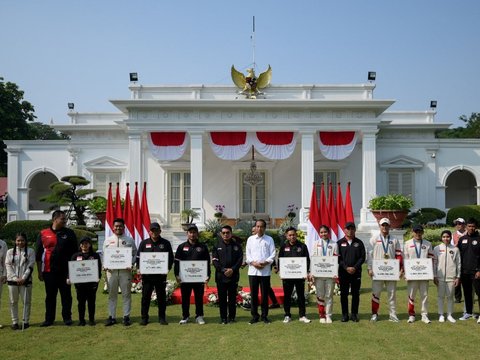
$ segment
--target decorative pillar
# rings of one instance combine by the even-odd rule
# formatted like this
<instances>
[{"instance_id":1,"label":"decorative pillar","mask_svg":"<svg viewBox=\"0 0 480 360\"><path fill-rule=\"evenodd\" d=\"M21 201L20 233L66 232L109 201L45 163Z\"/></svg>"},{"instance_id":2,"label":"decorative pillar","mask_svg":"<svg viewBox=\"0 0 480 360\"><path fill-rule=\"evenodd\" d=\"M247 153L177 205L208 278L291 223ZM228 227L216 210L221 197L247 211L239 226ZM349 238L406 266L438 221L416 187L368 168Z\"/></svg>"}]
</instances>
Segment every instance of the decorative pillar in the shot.
<instances>
[{"instance_id":1,"label":"decorative pillar","mask_svg":"<svg viewBox=\"0 0 480 360\"><path fill-rule=\"evenodd\" d=\"M301 206L299 214L299 228L303 230L307 230L307 220L309 213L310 202L311 198L312 186L314 179L314 137L317 132L300 132L301 138Z\"/></svg>"},{"instance_id":2,"label":"decorative pillar","mask_svg":"<svg viewBox=\"0 0 480 360\"><path fill-rule=\"evenodd\" d=\"M22 210L20 202L19 194L18 190L22 185L19 181L19 155L23 149L19 148L11 148L7 147L8 159L8 180L7 213L7 221L21 220L25 219L25 215Z\"/></svg>"},{"instance_id":3,"label":"decorative pillar","mask_svg":"<svg viewBox=\"0 0 480 360\"><path fill-rule=\"evenodd\" d=\"M377 228L377 224L368 207L369 200L376 195L376 180L377 176L376 161L376 134L379 129L375 128L373 129L362 130L363 137L362 142L362 207L360 213L360 222L358 228L361 230L371 229L373 227Z\"/></svg>"},{"instance_id":4,"label":"decorative pillar","mask_svg":"<svg viewBox=\"0 0 480 360\"><path fill-rule=\"evenodd\" d=\"M129 171L126 177L131 185L137 181L141 184L143 183L142 168L143 161L142 142L142 138L140 133L131 133L128 135L129 143Z\"/></svg>"},{"instance_id":5,"label":"decorative pillar","mask_svg":"<svg viewBox=\"0 0 480 360\"><path fill-rule=\"evenodd\" d=\"M199 213L197 225L200 229L205 227L205 211L203 207L203 135L204 131L199 131L197 132L189 132L191 153L190 159L191 199L191 208Z\"/></svg>"},{"instance_id":6,"label":"decorative pillar","mask_svg":"<svg viewBox=\"0 0 480 360\"><path fill-rule=\"evenodd\" d=\"M427 173L427 181L423 184L426 186L424 189L423 201L425 201L430 204L434 204L434 207L439 208L445 208L439 206L437 194L437 189L440 184L438 177L438 170L436 158L438 147L434 148L430 148L426 149L426 156L427 160L426 162L426 166L429 171ZM435 187L431 186L431 184L435 184Z\"/></svg>"},{"instance_id":7,"label":"decorative pillar","mask_svg":"<svg viewBox=\"0 0 480 360\"><path fill-rule=\"evenodd\" d=\"M69 167L69 175L81 175L79 171L80 171L79 167L78 166L78 156L80 152L80 150L78 149L69 147L67 150L68 150L70 156Z\"/></svg>"}]
</instances>

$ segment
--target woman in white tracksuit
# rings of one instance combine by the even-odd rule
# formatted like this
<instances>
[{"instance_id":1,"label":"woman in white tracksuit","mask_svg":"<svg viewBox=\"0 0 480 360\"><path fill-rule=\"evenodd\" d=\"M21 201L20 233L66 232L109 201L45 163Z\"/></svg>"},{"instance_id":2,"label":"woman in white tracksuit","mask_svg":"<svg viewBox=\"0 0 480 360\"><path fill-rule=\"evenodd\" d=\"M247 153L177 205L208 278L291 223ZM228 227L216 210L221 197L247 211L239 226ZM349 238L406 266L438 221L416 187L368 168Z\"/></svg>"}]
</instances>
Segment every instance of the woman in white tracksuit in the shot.
<instances>
[{"instance_id":1,"label":"woman in white tracksuit","mask_svg":"<svg viewBox=\"0 0 480 360\"><path fill-rule=\"evenodd\" d=\"M333 292L335 283L334 278L315 277L315 284L318 309L320 319L320 323L332 323ZM314 242L311 256L338 256L337 251L337 244L329 238L330 230L326 225L322 225L319 231L320 239Z\"/></svg>"},{"instance_id":2,"label":"woman in white tracksuit","mask_svg":"<svg viewBox=\"0 0 480 360\"><path fill-rule=\"evenodd\" d=\"M440 244L434 248L434 253L437 260L436 266L434 268L434 282L438 288L438 306L439 322L445 322L444 311L444 299L447 298L447 320L453 324L457 321L452 317L454 302L455 287L459 285L461 270L461 260L459 250L458 248L451 244L452 233L448 230L444 230L441 234L442 245Z\"/></svg>"},{"instance_id":3,"label":"woman in white tracksuit","mask_svg":"<svg viewBox=\"0 0 480 360\"><path fill-rule=\"evenodd\" d=\"M10 306L12 321L12 330L19 330L18 306L19 298L21 298L24 306L23 319L23 324L24 328L28 328L30 315L32 292L32 275L35 264L35 254L33 249L27 247L27 237L23 232L16 235L15 245L13 249L8 250L6 257L5 264L7 272L7 282L9 290Z\"/></svg>"}]
</instances>

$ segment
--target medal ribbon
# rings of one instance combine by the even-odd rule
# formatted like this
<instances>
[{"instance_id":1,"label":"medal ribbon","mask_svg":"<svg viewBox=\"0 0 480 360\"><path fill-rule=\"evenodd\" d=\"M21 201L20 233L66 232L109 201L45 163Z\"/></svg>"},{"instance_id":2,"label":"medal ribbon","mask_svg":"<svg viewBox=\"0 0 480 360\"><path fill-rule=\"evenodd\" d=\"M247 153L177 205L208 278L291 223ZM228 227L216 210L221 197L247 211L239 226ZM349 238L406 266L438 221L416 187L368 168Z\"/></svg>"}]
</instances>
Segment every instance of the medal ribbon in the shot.
<instances>
[{"instance_id":1,"label":"medal ribbon","mask_svg":"<svg viewBox=\"0 0 480 360\"><path fill-rule=\"evenodd\" d=\"M414 241L415 246L415 250L416 252L417 258L420 258L421 254L421 251L423 239L419 241L421 242L420 243L418 249L416 244Z\"/></svg>"},{"instance_id":2,"label":"medal ribbon","mask_svg":"<svg viewBox=\"0 0 480 360\"><path fill-rule=\"evenodd\" d=\"M322 247L323 252L323 256L325 257L327 253L328 247L330 240L329 238L327 241L326 247L324 244ZM326 242L324 241L323 241L324 243Z\"/></svg>"},{"instance_id":3,"label":"medal ribbon","mask_svg":"<svg viewBox=\"0 0 480 360\"><path fill-rule=\"evenodd\" d=\"M381 234L382 245L384 250L384 254L387 255L388 255L388 251L389 243L390 236L388 235L386 239L386 241L384 241L384 238Z\"/></svg>"}]
</instances>

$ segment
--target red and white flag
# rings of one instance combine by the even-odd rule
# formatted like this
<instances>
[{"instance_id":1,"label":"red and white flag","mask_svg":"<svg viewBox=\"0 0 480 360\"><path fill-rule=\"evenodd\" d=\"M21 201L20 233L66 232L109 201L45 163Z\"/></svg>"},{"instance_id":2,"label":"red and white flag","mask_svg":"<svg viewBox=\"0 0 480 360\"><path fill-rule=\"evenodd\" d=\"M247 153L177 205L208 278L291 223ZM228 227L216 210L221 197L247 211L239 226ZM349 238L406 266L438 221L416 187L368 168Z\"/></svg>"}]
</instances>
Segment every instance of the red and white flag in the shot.
<instances>
[{"instance_id":1,"label":"red and white flag","mask_svg":"<svg viewBox=\"0 0 480 360\"><path fill-rule=\"evenodd\" d=\"M344 229L346 223L345 218L345 209L343 203L343 199L340 181L337 185L337 192L336 211L338 226L338 235L337 233L338 239L339 239L343 238L345 234L344 233L343 229Z\"/></svg>"},{"instance_id":2,"label":"red and white flag","mask_svg":"<svg viewBox=\"0 0 480 360\"><path fill-rule=\"evenodd\" d=\"M145 239L149 238L150 223L150 217L147 198L147 189L146 191L147 184L148 183L144 182L143 189L142 197L141 210L142 221L143 231L143 239Z\"/></svg>"},{"instance_id":3,"label":"red and white flag","mask_svg":"<svg viewBox=\"0 0 480 360\"><path fill-rule=\"evenodd\" d=\"M124 213L123 218L125 222L125 234L130 237L134 238L135 234L134 225L134 220L133 215L132 206L130 198L130 194L129 183L127 183L126 186L126 192L124 208Z\"/></svg>"},{"instance_id":4,"label":"red and white flag","mask_svg":"<svg viewBox=\"0 0 480 360\"><path fill-rule=\"evenodd\" d=\"M325 192L324 185L323 181L321 185L320 204L320 212L321 216L322 224L328 226L331 230L331 223L329 214L328 209Z\"/></svg>"},{"instance_id":5,"label":"red and white flag","mask_svg":"<svg viewBox=\"0 0 480 360\"><path fill-rule=\"evenodd\" d=\"M313 187L312 192L309 213L309 217L307 223L307 229L306 244L310 254L313 254L313 248L314 242L320 239L319 235L319 231L321 224L320 214L319 212L317 200L316 189L315 183L313 183Z\"/></svg>"},{"instance_id":6,"label":"red and white flag","mask_svg":"<svg viewBox=\"0 0 480 360\"><path fill-rule=\"evenodd\" d=\"M331 232L331 240L335 242L338 240L338 224L336 215L336 211L334 199L333 194L333 186L331 182L329 184L328 206L328 210L330 218Z\"/></svg>"},{"instance_id":7,"label":"red and white flag","mask_svg":"<svg viewBox=\"0 0 480 360\"><path fill-rule=\"evenodd\" d=\"M141 209L138 190L138 182L135 182L134 200L133 207L134 229L134 236L135 244L137 248L139 247L140 243L143 239L143 227Z\"/></svg>"},{"instance_id":8,"label":"red and white flag","mask_svg":"<svg viewBox=\"0 0 480 360\"><path fill-rule=\"evenodd\" d=\"M354 216L351 198L350 191L350 182L348 182L346 191L345 202L345 218L346 222L354 222Z\"/></svg>"},{"instance_id":9,"label":"red and white flag","mask_svg":"<svg viewBox=\"0 0 480 360\"><path fill-rule=\"evenodd\" d=\"M105 239L106 239L113 235L113 227L114 213L112 197L112 185L113 184L109 183L109 188L107 198L106 220L105 223Z\"/></svg>"},{"instance_id":10,"label":"red and white flag","mask_svg":"<svg viewBox=\"0 0 480 360\"><path fill-rule=\"evenodd\" d=\"M121 203L120 188L118 181L116 184L116 194L114 212L114 218L123 218L122 205Z\"/></svg>"}]
</instances>

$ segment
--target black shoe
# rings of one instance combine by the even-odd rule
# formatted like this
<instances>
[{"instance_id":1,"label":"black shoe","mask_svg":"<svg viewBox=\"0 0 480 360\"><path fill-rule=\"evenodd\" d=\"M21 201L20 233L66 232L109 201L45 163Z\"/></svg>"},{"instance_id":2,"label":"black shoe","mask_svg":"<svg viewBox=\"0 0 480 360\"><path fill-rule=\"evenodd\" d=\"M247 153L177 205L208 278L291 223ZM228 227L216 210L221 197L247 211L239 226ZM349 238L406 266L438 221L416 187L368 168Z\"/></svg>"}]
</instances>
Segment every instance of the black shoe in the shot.
<instances>
[{"instance_id":1,"label":"black shoe","mask_svg":"<svg viewBox=\"0 0 480 360\"><path fill-rule=\"evenodd\" d=\"M160 325L168 325L168 323L165 318L161 317L160 319L159 317L159 321Z\"/></svg>"},{"instance_id":2,"label":"black shoe","mask_svg":"<svg viewBox=\"0 0 480 360\"><path fill-rule=\"evenodd\" d=\"M148 320L146 319L142 319L140 323L140 325L145 326L148 324Z\"/></svg>"},{"instance_id":3,"label":"black shoe","mask_svg":"<svg viewBox=\"0 0 480 360\"><path fill-rule=\"evenodd\" d=\"M254 318L256 317L252 318L249 322L250 326L252 324L258 323L259 322L259 318Z\"/></svg>"},{"instance_id":4,"label":"black shoe","mask_svg":"<svg viewBox=\"0 0 480 360\"><path fill-rule=\"evenodd\" d=\"M78 324L78 326L85 326L86 325L86 321L84 320L80 320Z\"/></svg>"},{"instance_id":5,"label":"black shoe","mask_svg":"<svg viewBox=\"0 0 480 360\"><path fill-rule=\"evenodd\" d=\"M272 322L266 317L261 320L266 324L270 324Z\"/></svg>"},{"instance_id":6,"label":"black shoe","mask_svg":"<svg viewBox=\"0 0 480 360\"><path fill-rule=\"evenodd\" d=\"M341 323L342 322L348 322L349 320L349 316L344 314L345 315L342 315Z\"/></svg>"},{"instance_id":7,"label":"black shoe","mask_svg":"<svg viewBox=\"0 0 480 360\"><path fill-rule=\"evenodd\" d=\"M235 318L229 318L228 321L230 323L236 323L236 322Z\"/></svg>"},{"instance_id":8,"label":"black shoe","mask_svg":"<svg viewBox=\"0 0 480 360\"><path fill-rule=\"evenodd\" d=\"M359 322L358 314L351 314L351 320L354 322Z\"/></svg>"},{"instance_id":9,"label":"black shoe","mask_svg":"<svg viewBox=\"0 0 480 360\"><path fill-rule=\"evenodd\" d=\"M269 305L269 309L281 308L279 307L281 306L277 303L273 303Z\"/></svg>"},{"instance_id":10,"label":"black shoe","mask_svg":"<svg viewBox=\"0 0 480 360\"><path fill-rule=\"evenodd\" d=\"M220 324L224 325L228 324L228 320L226 319L221 319Z\"/></svg>"},{"instance_id":11,"label":"black shoe","mask_svg":"<svg viewBox=\"0 0 480 360\"><path fill-rule=\"evenodd\" d=\"M43 321L45 322L41 323L40 327L48 327L53 325L53 323L48 321Z\"/></svg>"},{"instance_id":12,"label":"black shoe","mask_svg":"<svg viewBox=\"0 0 480 360\"><path fill-rule=\"evenodd\" d=\"M126 326L130 326L131 324L130 317L128 316L124 316L123 321L123 325Z\"/></svg>"},{"instance_id":13,"label":"black shoe","mask_svg":"<svg viewBox=\"0 0 480 360\"><path fill-rule=\"evenodd\" d=\"M23 329L26 329L30 327L29 323L24 323L23 325Z\"/></svg>"},{"instance_id":14,"label":"black shoe","mask_svg":"<svg viewBox=\"0 0 480 360\"><path fill-rule=\"evenodd\" d=\"M11 327L12 330L19 330L19 326L16 322L15 324L12 324Z\"/></svg>"},{"instance_id":15,"label":"black shoe","mask_svg":"<svg viewBox=\"0 0 480 360\"><path fill-rule=\"evenodd\" d=\"M116 324L117 323L116 319L115 319L111 317L109 317L105 323L105 326L112 326Z\"/></svg>"},{"instance_id":16,"label":"black shoe","mask_svg":"<svg viewBox=\"0 0 480 360\"><path fill-rule=\"evenodd\" d=\"M461 299L457 299L456 298L455 303L460 303L463 301Z\"/></svg>"},{"instance_id":17,"label":"black shoe","mask_svg":"<svg viewBox=\"0 0 480 360\"><path fill-rule=\"evenodd\" d=\"M73 323L74 322L70 319L66 319L68 320L64 320L64 324L67 326L71 326Z\"/></svg>"},{"instance_id":18,"label":"black shoe","mask_svg":"<svg viewBox=\"0 0 480 360\"><path fill-rule=\"evenodd\" d=\"M95 326L96 325L96 321L94 320L89 320L88 324L91 326Z\"/></svg>"}]
</instances>

